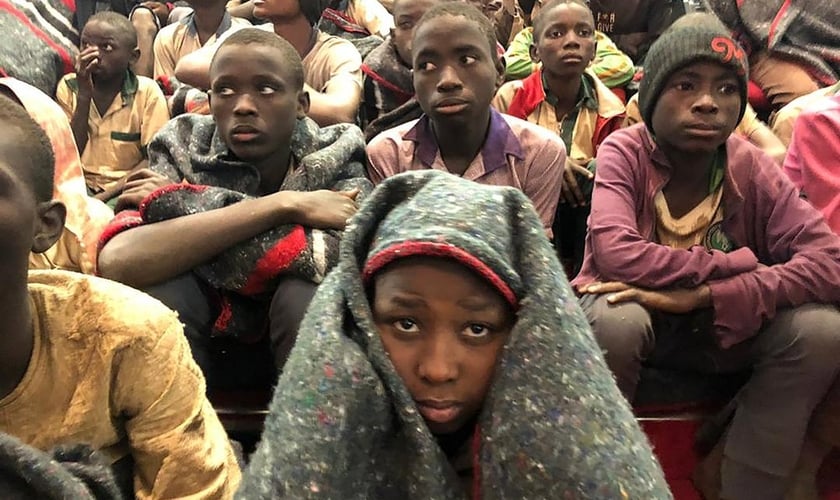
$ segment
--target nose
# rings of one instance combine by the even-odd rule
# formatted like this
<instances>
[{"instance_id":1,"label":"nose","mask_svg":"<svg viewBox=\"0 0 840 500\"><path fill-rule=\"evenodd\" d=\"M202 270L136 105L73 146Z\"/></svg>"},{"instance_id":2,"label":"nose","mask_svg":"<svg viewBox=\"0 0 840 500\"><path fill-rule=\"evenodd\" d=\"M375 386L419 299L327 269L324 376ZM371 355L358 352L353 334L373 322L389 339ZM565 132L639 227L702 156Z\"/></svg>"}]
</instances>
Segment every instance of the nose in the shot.
<instances>
[{"instance_id":1,"label":"nose","mask_svg":"<svg viewBox=\"0 0 840 500\"><path fill-rule=\"evenodd\" d=\"M702 90L694 102L692 107L693 111L708 113L716 113L719 108L718 104L713 95L711 90Z\"/></svg>"},{"instance_id":2,"label":"nose","mask_svg":"<svg viewBox=\"0 0 840 500\"><path fill-rule=\"evenodd\" d=\"M461 88L462 83L455 68L450 65L444 65L441 69L437 87L438 91L449 91Z\"/></svg>"},{"instance_id":3,"label":"nose","mask_svg":"<svg viewBox=\"0 0 840 500\"><path fill-rule=\"evenodd\" d=\"M458 377L459 369L459 363L457 359L458 348L447 339L454 337L451 332L430 335L419 358L417 367L418 375L422 380L431 385L438 385L454 381Z\"/></svg>"},{"instance_id":4,"label":"nose","mask_svg":"<svg viewBox=\"0 0 840 500\"><path fill-rule=\"evenodd\" d=\"M563 48L580 48L580 41L577 34L573 30L569 30L564 37L563 42Z\"/></svg>"},{"instance_id":5,"label":"nose","mask_svg":"<svg viewBox=\"0 0 840 500\"><path fill-rule=\"evenodd\" d=\"M255 103L253 98L250 94L246 92L238 96L235 102L233 110L234 114L251 114L256 112L256 108Z\"/></svg>"}]
</instances>

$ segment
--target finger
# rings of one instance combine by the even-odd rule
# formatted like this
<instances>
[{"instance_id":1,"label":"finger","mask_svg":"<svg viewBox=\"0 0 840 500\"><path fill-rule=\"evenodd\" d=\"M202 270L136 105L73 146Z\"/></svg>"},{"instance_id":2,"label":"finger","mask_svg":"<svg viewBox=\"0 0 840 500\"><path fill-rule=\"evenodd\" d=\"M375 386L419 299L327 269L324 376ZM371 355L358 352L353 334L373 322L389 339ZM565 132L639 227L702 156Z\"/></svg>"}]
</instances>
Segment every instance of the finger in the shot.
<instances>
[{"instance_id":1,"label":"finger","mask_svg":"<svg viewBox=\"0 0 840 500\"><path fill-rule=\"evenodd\" d=\"M349 191L342 191L341 194L351 199L351 200L355 200L359 193L360 193L360 189L358 188L354 188L353 190Z\"/></svg>"},{"instance_id":2,"label":"finger","mask_svg":"<svg viewBox=\"0 0 840 500\"><path fill-rule=\"evenodd\" d=\"M593 293L598 294L620 292L631 288L631 286L625 283L616 281L614 282L595 282L585 286L585 293Z\"/></svg>"},{"instance_id":3,"label":"finger","mask_svg":"<svg viewBox=\"0 0 840 500\"><path fill-rule=\"evenodd\" d=\"M564 173L566 191L565 196L568 203L574 207L576 207L579 203L579 199L577 195L579 190L575 176L572 170L566 169Z\"/></svg>"},{"instance_id":4,"label":"finger","mask_svg":"<svg viewBox=\"0 0 840 500\"><path fill-rule=\"evenodd\" d=\"M607 297L607 302L611 304L616 304L628 302L633 301L639 302L639 293L638 289L632 288L626 290L620 291L612 294Z\"/></svg>"},{"instance_id":5,"label":"finger","mask_svg":"<svg viewBox=\"0 0 840 500\"><path fill-rule=\"evenodd\" d=\"M566 173L571 193L574 199L574 206L585 205L587 201L582 192L577 181L577 178L575 174L574 168L566 169Z\"/></svg>"},{"instance_id":6,"label":"finger","mask_svg":"<svg viewBox=\"0 0 840 500\"><path fill-rule=\"evenodd\" d=\"M586 167L572 163L571 167L575 174L581 175L590 180L594 178L594 173L590 172Z\"/></svg>"}]
</instances>

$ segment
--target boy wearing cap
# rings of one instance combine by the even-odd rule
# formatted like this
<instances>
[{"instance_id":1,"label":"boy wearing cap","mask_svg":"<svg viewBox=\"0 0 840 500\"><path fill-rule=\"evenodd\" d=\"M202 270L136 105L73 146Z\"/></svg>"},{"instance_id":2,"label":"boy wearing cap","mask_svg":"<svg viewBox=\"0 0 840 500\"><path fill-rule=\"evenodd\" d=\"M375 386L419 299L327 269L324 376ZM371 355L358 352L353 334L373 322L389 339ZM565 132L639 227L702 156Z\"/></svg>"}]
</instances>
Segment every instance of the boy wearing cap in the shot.
<instances>
[{"instance_id":1,"label":"boy wearing cap","mask_svg":"<svg viewBox=\"0 0 840 500\"><path fill-rule=\"evenodd\" d=\"M751 378L736 397L734 414L725 437L694 477L705 498L746 498L781 499L794 474L806 469L812 480L820 460L802 452L805 439L809 445L825 437L806 433L811 416L838 374L840 351L840 313L834 305L840 302L840 241L767 155L731 133L742 116L746 105L747 59L743 51L714 17L696 13L677 23L650 48L640 89L640 105L644 123L613 133L600 147L583 268L574 282L594 332L625 396L632 401L642 364L719 373L752 368ZM722 454L722 467L714 462Z\"/></svg>"}]
</instances>

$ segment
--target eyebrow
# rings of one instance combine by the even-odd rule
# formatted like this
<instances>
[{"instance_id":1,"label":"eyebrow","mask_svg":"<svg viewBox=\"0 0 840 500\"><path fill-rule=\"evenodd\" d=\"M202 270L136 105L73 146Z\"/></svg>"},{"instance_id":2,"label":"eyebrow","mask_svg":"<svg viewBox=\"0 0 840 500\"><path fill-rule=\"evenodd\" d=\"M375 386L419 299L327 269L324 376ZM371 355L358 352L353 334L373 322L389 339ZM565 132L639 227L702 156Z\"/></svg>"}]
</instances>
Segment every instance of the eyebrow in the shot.
<instances>
[{"instance_id":1,"label":"eyebrow","mask_svg":"<svg viewBox=\"0 0 840 500\"><path fill-rule=\"evenodd\" d=\"M395 294L388 297L387 302L390 305L401 307L410 308L424 308L427 306L426 301L419 297L404 295L399 295Z\"/></svg>"},{"instance_id":2,"label":"eyebrow","mask_svg":"<svg viewBox=\"0 0 840 500\"><path fill-rule=\"evenodd\" d=\"M467 297L467 298L459 300L455 303L460 307L474 312L481 312L489 310L494 309L495 305L493 303L483 299L475 297Z\"/></svg>"}]
</instances>

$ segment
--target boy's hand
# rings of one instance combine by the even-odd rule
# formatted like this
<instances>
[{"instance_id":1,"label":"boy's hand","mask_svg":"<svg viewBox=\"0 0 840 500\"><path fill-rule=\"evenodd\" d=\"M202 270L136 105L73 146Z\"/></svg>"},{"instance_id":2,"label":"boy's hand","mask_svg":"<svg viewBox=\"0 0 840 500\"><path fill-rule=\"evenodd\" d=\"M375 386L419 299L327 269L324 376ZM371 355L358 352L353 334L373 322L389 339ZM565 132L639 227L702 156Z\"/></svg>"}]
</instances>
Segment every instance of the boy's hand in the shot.
<instances>
[{"instance_id":1,"label":"boy's hand","mask_svg":"<svg viewBox=\"0 0 840 500\"><path fill-rule=\"evenodd\" d=\"M122 193L118 198L115 207L115 212L127 209L133 209L138 207L142 200L155 190L174 183L170 179L147 168L143 168L128 175L124 178L124 182Z\"/></svg>"},{"instance_id":2,"label":"boy's hand","mask_svg":"<svg viewBox=\"0 0 840 500\"><path fill-rule=\"evenodd\" d=\"M334 229L343 230L351 216L355 214L358 208L355 199L359 193L359 188L351 191L338 192L327 190L322 190L311 192L301 192L295 193L294 209L298 223L310 227L320 229ZM285 195L290 192L279 192Z\"/></svg>"},{"instance_id":3,"label":"boy's hand","mask_svg":"<svg viewBox=\"0 0 840 500\"><path fill-rule=\"evenodd\" d=\"M574 207L587 205L589 202L580 189L576 176L580 175L591 181L595 175L584 166L579 165L567 158L565 164L563 179L561 185L561 193L560 202L569 204Z\"/></svg>"},{"instance_id":4,"label":"boy's hand","mask_svg":"<svg viewBox=\"0 0 840 500\"><path fill-rule=\"evenodd\" d=\"M92 96L93 90L93 81L92 79L93 73L99 64L99 48L95 46L89 46L80 52L76 59L76 73L79 91L79 95L86 97Z\"/></svg>"},{"instance_id":5,"label":"boy's hand","mask_svg":"<svg viewBox=\"0 0 840 500\"><path fill-rule=\"evenodd\" d=\"M619 282L610 282L602 283L596 282L579 288L579 292L583 293L604 294L610 294L606 300L611 304L619 304L625 302L635 302L646 308L674 314L685 314L711 305L711 297L709 287L705 285L691 289L678 289L655 291L635 287Z\"/></svg>"}]
</instances>

